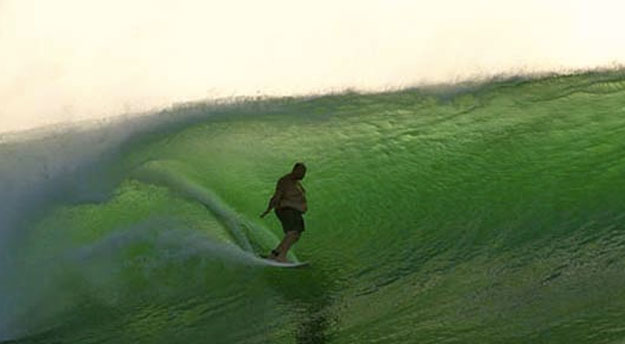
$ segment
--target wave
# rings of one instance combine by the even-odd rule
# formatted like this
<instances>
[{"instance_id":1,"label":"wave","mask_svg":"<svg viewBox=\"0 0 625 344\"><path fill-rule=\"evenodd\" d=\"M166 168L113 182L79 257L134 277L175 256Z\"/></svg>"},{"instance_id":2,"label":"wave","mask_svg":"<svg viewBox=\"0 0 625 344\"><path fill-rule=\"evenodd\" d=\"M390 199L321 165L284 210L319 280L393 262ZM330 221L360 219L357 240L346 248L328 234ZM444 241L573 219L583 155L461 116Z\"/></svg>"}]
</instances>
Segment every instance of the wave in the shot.
<instances>
[{"instance_id":1,"label":"wave","mask_svg":"<svg viewBox=\"0 0 625 344\"><path fill-rule=\"evenodd\" d=\"M625 156L624 75L622 70L561 76L512 79L369 94L348 93L316 97L271 99L229 104L187 104L150 117L129 119L101 127L63 131L51 136L1 143L2 159L1 238L0 339L21 342L189 342L242 343L443 342L613 342L623 339L625 220ZM310 169L305 181L310 204L305 231L289 259L312 262L308 269L280 269L263 264L256 256L271 249L282 236L277 218L258 219L278 179L296 161L304 161Z\"/></svg>"}]
</instances>

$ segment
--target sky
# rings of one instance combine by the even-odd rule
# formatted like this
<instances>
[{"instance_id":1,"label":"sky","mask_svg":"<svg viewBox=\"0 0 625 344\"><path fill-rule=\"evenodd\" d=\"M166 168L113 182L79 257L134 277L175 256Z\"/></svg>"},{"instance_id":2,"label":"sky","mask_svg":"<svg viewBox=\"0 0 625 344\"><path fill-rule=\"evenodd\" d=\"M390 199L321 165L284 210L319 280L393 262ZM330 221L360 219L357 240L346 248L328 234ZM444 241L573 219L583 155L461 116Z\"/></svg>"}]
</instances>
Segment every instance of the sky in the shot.
<instances>
[{"instance_id":1,"label":"sky","mask_svg":"<svg viewBox=\"0 0 625 344\"><path fill-rule=\"evenodd\" d=\"M625 2L614 0L412 0L323 0L309 1L287 0L231 0L227 1L197 0L0 0L0 134L54 124L101 118L161 109L177 102L244 96L306 95L341 91L347 89L374 91L438 83L451 83L496 75L567 71L625 64Z\"/></svg>"}]
</instances>

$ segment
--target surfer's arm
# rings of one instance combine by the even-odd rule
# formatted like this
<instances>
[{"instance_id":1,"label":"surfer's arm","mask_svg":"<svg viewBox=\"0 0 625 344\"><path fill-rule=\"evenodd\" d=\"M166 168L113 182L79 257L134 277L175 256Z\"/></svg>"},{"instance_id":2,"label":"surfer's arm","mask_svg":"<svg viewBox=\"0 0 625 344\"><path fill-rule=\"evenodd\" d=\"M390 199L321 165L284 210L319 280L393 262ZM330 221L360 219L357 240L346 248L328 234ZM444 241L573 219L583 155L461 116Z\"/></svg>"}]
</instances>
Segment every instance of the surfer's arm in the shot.
<instances>
[{"instance_id":1,"label":"surfer's arm","mask_svg":"<svg viewBox=\"0 0 625 344\"><path fill-rule=\"evenodd\" d=\"M260 216L261 218L268 214L271 210L279 205L283 195L283 189L281 181L279 181L276 187L276 190L274 194L270 200L267 208Z\"/></svg>"}]
</instances>

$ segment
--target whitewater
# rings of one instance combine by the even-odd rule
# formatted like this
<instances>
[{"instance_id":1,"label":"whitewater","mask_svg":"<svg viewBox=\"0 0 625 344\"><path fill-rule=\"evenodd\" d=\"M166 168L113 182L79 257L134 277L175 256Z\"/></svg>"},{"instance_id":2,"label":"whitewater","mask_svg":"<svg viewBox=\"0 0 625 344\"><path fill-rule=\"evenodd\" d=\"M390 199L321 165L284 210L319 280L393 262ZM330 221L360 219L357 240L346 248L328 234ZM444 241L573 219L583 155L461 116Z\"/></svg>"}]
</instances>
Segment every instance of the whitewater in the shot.
<instances>
[{"instance_id":1,"label":"whitewater","mask_svg":"<svg viewBox=\"0 0 625 344\"><path fill-rule=\"evenodd\" d=\"M187 103L148 115L6 135L0 141L0 343L623 343L625 332L625 71L614 70L555 76L523 77L372 93L349 92L319 96L250 99L227 103ZM304 183L310 208L305 217L307 229L288 258L312 263L306 269L279 269L257 258L275 246L283 233L275 216L259 219L278 180L298 160L309 166Z\"/></svg>"}]
</instances>

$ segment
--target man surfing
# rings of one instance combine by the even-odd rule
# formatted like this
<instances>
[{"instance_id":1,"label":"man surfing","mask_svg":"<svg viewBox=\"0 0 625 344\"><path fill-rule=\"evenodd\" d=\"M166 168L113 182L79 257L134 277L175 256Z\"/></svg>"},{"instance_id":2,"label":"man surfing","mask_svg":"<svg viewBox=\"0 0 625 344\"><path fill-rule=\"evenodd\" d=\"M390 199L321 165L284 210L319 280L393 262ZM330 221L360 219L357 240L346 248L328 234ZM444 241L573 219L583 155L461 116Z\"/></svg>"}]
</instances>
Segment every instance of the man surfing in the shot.
<instances>
[{"instance_id":1,"label":"man surfing","mask_svg":"<svg viewBox=\"0 0 625 344\"><path fill-rule=\"evenodd\" d=\"M282 225L285 236L281 242L270 254L267 258L282 262L287 262L286 257L288 251L293 244L297 242L305 228L304 224L303 215L307 210L307 204L305 196L305 190L300 182L304 177L306 173L306 168L303 163L297 162L290 173L280 178L277 184L275 192L270 200L267 209L259 216L262 218L275 208L275 213Z\"/></svg>"}]
</instances>

